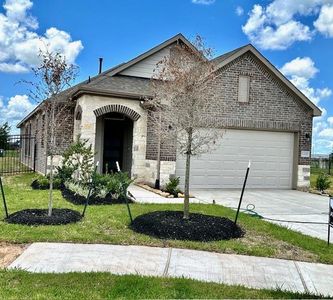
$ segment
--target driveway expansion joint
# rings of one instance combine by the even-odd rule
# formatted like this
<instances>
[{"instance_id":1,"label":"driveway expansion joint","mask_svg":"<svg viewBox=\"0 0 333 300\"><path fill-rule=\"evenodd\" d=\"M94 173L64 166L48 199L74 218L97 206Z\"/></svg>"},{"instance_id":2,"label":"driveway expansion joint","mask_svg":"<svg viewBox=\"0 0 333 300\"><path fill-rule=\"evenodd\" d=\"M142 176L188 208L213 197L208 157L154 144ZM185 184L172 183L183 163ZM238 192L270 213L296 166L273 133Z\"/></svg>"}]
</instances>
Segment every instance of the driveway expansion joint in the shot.
<instances>
[{"instance_id":1,"label":"driveway expansion joint","mask_svg":"<svg viewBox=\"0 0 333 300\"><path fill-rule=\"evenodd\" d=\"M166 263L165 268L163 272L163 277L167 277L168 275L168 274L170 263L172 252L172 248L169 248L168 250L168 254Z\"/></svg>"},{"instance_id":2,"label":"driveway expansion joint","mask_svg":"<svg viewBox=\"0 0 333 300\"><path fill-rule=\"evenodd\" d=\"M294 261L294 264L299 276L303 286L306 293L310 293L310 292L306 284L306 282L300 269L297 263L297 261Z\"/></svg>"}]
</instances>

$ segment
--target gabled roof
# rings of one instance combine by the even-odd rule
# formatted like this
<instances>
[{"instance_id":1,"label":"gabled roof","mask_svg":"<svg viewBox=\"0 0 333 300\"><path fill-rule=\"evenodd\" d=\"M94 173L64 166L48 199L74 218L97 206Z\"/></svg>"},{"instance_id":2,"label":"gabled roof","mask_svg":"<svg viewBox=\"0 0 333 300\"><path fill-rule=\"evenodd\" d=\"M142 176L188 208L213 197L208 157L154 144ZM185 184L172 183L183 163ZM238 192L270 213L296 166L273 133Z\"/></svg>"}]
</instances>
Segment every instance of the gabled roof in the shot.
<instances>
[{"instance_id":1,"label":"gabled roof","mask_svg":"<svg viewBox=\"0 0 333 300\"><path fill-rule=\"evenodd\" d=\"M108 96L123 97L131 99L142 99L150 96L149 82L149 78L142 78L120 75L119 73L163 49L177 42L181 42L201 55L199 51L181 34L178 34L144 53L125 63L120 64L97 75L88 80L82 82L66 90L61 93L64 99L75 98L83 94L95 94ZM313 111L313 116L320 116L322 111L314 104L299 90L251 44L248 44L217 57L212 60L216 65L216 68L219 69L249 51L253 54L293 92L309 106ZM43 102L42 102L20 122L16 125L19 127L39 110Z\"/></svg>"},{"instance_id":2,"label":"gabled roof","mask_svg":"<svg viewBox=\"0 0 333 300\"><path fill-rule=\"evenodd\" d=\"M201 57L201 54L193 44L188 40L180 33L162 43L129 61L128 62L123 64L117 68L110 71L108 71L104 73L110 76L112 76L118 74L126 69L143 60L152 55L169 46L170 46L175 43L180 41L195 52L197 52Z\"/></svg>"},{"instance_id":3,"label":"gabled roof","mask_svg":"<svg viewBox=\"0 0 333 300\"><path fill-rule=\"evenodd\" d=\"M122 76L117 77L119 78L113 78L118 74L124 70L152 55L165 48L179 41L186 45L194 51L198 50L180 33L140 55L125 63L122 63L91 78L90 81L84 81L66 90L61 94L65 97L78 97L78 96L86 93L90 94L92 93L96 94L123 97L128 97L132 99L141 99L150 95L148 87L150 79ZM19 127L36 113L37 113L43 103L42 102L31 112L16 125ZM120 86L115 86L117 82ZM119 89L124 88L123 91Z\"/></svg>"},{"instance_id":4,"label":"gabled roof","mask_svg":"<svg viewBox=\"0 0 333 300\"><path fill-rule=\"evenodd\" d=\"M311 108L313 109L313 116L320 116L322 112L311 100L307 97L293 84L273 65L251 44L248 44L218 57L212 60L216 62L216 69L219 69L236 59L242 55L249 51L259 59L272 73L276 76L295 94L302 100Z\"/></svg>"}]
</instances>

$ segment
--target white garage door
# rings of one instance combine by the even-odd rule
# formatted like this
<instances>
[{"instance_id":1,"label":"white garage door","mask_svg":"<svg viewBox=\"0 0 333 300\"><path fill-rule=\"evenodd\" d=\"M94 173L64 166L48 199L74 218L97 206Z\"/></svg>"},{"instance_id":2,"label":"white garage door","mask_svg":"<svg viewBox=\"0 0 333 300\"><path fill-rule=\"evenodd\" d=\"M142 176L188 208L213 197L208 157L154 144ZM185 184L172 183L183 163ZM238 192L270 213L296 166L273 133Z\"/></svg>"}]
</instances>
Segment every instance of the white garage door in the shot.
<instances>
[{"instance_id":1,"label":"white garage door","mask_svg":"<svg viewBox=\"0 0 333 300\"><path fill-rule=\"evenodd\" d=\"M190 188L240 188L241 189L249 159L252 163L247 186L247 188L292 189L294 133L271 132L267 131L235 130L227 130L217 148L213 151L202 155L198 157L192 157L191 164ZM176 175L181 178L182 187L184 183L185 165L185 157L180 155L177 157L176 170Z\"/></svg>"}]
</instances>

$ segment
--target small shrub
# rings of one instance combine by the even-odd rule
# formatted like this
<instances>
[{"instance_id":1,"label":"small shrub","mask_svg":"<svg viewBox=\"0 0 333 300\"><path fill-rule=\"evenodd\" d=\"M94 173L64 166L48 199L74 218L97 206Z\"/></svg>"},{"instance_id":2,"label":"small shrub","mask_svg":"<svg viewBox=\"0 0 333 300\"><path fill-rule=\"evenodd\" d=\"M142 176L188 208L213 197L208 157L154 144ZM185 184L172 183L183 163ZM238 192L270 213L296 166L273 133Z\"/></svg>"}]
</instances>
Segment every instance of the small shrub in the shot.
<instances>
[{"instance_id":1,"label":"small shrub","mask_svg":"<svg viewBox=\"0 0 333 300\"><path fill-rule=\"evenodd\" d=\"M71 145L63 154L63 158L62 167L58 168L58 173L61 179L65 181L71 179L84 185L88 185L94 171L94 153L92 149L92 145L86 140L79 139Z\"/></svg>"},{"instance_id":2,"label":"small shrub","mask_svg":"<svg viewBox=\"0 0 333 300\"><path fill-rule=\"evenodd\" d=\"M178 193L180 192L179 186L178 188L180 182L180 178L178 177L173 177L175 178L170 178L168 183L165 186L165 191L169 193L175 197L178 197Z\"/></svg>"},{"instance_id":3,"label":"small shrub","mask_svg":"<svg viewBox=\"0 0 333 300\"><path fill-rule=\"evenodd\" d=\"M63 183L71 179L74 171L74 169L68 166L63 164L60 168L59 166L56 168L57 172L54 177L58 179Z\"/></svg>"},{"instance_id":4,"label":"small shrub","mask_svg":"<svg viewBox=\"0 0 333 300\"><path fill-rule=\"evenodd\" d=\"M127 189L129 186L133 181L125 172L116 172L118 173L114 173L103 175L103 177L104 183L101 190L112 196L112 198L117 199L120 197L125 199ZM101 194L101 192L98 193Z\"/></svg>"},{"instance_id":5,"label":"small shrub","mask_svg":"<svg viewBox=\"0 0 333 300\"><path fill-rule=\"evenodd\" d=\"M46 190L50 188L50 182L48 177L42 176L40 176L34 180L33 181L30 186L34 189ZM58 178L54 178L53 183L53 188L56 189L60 189L62 185L62 181Z\"/></svg>"},{"instance_id":6,"label":"small shrub","mask_svg":"<svg viewBox=\"0 0 333 300\"><path fill-rule=\"evenodd\" d=\"M124 198L126 197L126 192L128 187L132 182L127 173L121 172L116 173L106 174L95 174L93 178L93 184L94 184L92 192L93 197L103 198L110 197L113 199ZM85 185L79 182L76 182L72 180L68 180L65 184L66 188L67 188L76 194L83 196L87 196L89 189L88 185Z\"/></svg>"},{"instance_id":7,"label":"small shrub","mask_svg":"<svg viewBox=\"0 0 333 300\"><path fill-rule=\"evenodd\" d=\"M317 190L322 191L327 190L331 185L330 176L324 173L320 173L317 178L316 182L316 186Z\"/></svg>"},{"instance_id":8,"label":"small shrub","mask_svg":"<svg viewBox=\"0 0 333 300\"><path fill-rule=\"evenodd\" d=\"M66 181L64 185L65 185L66 188L70 190L75 194L77 194L81 196L87 197L89 190L88 188L83 186L78 183L76 183L72 181Z\"/></svg>"}]
</instances>

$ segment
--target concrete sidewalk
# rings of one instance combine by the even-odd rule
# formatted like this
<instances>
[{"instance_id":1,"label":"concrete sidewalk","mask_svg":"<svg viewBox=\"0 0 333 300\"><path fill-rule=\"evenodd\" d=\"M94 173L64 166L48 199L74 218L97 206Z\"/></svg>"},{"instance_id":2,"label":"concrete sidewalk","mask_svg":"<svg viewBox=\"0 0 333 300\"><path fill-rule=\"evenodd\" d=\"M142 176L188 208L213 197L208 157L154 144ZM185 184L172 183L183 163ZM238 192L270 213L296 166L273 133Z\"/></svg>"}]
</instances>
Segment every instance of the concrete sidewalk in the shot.
<instances>
[{"instance_id":1,"label":"concrete sidewalk","mask_svg":"<svg viewBox=\"0 0 333 300\"><path fill-rule=\"evenodd\" d=\"M132 184L128 189L128 191L136 198L135 202L139 203L143 203L168 204L183 204L185 199L181 198L167 198L157 194L151 191L149 191L134 184ZM201 201L195 198L190 198L190 202L193 203L201 203Z\"/></svg>"},{"instance_id":2,"label":"concrete sidewalk","mask_svg":"<svg viewBox=\"0 0 333 300\"><path fill-rule=\"evenodd\" d=\"M298 292L309 292L315 294L321 294L325 296L333 295L333 266L321 264L291 261L278 259L248 256L225 254L183 249L147 247L143 246L128 246L93 244L35 243L30 246L10 265L9 269L16 268L38 273L92 272L110 272L114 274L136 274L148 276L173 277L182 277L195 279L203 281L222 283L233 285L241 285L253 288L280 289Z\"/></svg>"}]
</instances>

